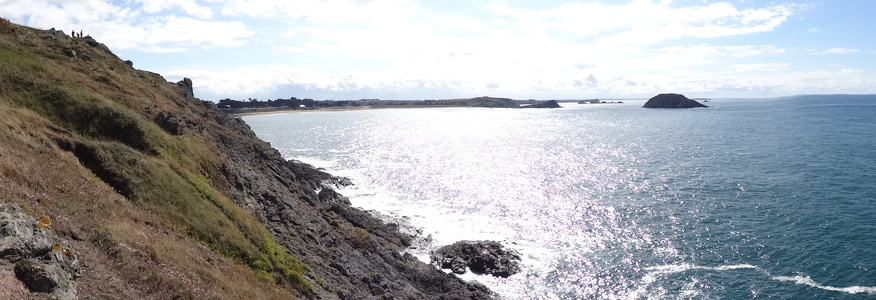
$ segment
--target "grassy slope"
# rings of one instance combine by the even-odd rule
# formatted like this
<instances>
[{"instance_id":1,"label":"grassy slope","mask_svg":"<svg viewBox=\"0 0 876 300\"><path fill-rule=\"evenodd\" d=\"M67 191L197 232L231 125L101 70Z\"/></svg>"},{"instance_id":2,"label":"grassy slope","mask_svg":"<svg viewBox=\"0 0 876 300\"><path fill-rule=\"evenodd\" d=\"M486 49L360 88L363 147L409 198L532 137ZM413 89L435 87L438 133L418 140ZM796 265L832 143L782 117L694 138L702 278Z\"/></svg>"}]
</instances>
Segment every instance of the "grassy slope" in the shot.
<instances>
[{"instance_id":1,"label":"grassy slope","mask_svg":"<svg viewBox=\"0 0 876 300\"><path fill-rule=\"evenodd\" d=\"M217 189L212 182L225 159L197 135L169 135L152 121L158 111L180 110L194 100L180 96L179 87L152 73L136 70L120 60L102 45L91 46L81 39L62 39L38 30L0 21L0 185L0 202L16 202L34 216L50 216L53 220L52 229L70 240L86 267L85 274L80 280L79 297L116 298L209 298L286 299L307 294L310 286L302 277L309 269L271 239L263 225ZM64 55L71 49L77 52L76 58Z\"/></svg>"}]
</instances>

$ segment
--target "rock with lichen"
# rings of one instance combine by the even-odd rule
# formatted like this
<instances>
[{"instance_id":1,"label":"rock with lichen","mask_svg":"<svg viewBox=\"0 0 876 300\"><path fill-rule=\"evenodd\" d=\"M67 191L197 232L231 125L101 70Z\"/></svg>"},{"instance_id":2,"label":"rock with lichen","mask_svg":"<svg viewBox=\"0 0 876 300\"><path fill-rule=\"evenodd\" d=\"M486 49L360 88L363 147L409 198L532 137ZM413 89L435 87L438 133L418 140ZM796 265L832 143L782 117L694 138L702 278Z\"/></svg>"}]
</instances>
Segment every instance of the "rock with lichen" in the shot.
<instances>
[{"instance_id":1,"label":"rock with lichen","mask_svg":"<svg viewBox=\"0 0 876 300\"><path fill-rule=\"evenodd\" d=\"M82 274L76 255L66 242L52 233L49 228L51 222L49 218L43 217L36 219L22 212L21 208L15 204L0 204L0 284L3 288L0 297L18 297L35 293L44 294L46 298L63 299L76 299L76 279Z\"/></svg>"}]
</instances>

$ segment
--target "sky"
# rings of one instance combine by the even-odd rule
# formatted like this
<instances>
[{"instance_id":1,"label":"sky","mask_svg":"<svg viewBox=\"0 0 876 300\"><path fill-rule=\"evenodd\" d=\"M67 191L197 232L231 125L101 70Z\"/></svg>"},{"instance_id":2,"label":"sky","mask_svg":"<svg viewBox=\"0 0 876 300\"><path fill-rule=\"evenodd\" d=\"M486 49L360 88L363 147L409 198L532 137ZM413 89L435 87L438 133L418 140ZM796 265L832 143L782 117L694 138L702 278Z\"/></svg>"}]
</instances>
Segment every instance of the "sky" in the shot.
<instances>
[{"instance_id":1,"label":"sky","mask_svg":"<svg viewBox=\"0 0 876 300\"><path fill-rule=\"evenodd\" d=\"M310 98L318 100L366 99L442 99L486 96L532 99L645 98L661 93L681 93L691 97L772 97L805 94L876 94L876 17L876 0L765 1L761 0L627 0L623 1L495 0L52 0L0 0L0 16L16 23L42 29L80 30L110 47L120 58L133 61L135 68L157 72L173 83L185 77L192 79L196 96L204 100Z\"/></svg>"}]
</instances>

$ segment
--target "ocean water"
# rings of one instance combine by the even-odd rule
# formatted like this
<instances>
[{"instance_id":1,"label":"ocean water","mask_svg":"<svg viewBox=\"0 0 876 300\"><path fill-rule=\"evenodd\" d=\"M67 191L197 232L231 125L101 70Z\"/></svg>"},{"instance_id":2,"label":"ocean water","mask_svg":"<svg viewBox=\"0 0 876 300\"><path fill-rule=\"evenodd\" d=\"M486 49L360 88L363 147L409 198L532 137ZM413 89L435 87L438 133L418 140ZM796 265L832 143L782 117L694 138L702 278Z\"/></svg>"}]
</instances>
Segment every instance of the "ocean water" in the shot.
<instances>
[{"instance_id":1,"label":"ocean water","mask_svg":"<svg viewBox=\"0 0 876 300\"><path fill-rule=\"evenodd\" d=\"M562 109L523 109L446 108L294 113L243 117L256 133L290 159L299 159L353 180L355 186L341 190L355 205L403 221L418 229L425 242L409 252L428 262L429 250L460 240L482 239L497 240L522 254L523 271L506 279L466 274L462 278L482 282L507 299L863 299L876 298L876 96L809 96L771 99L714 99L706 109L642 109L643 99L601 105L564 103Z\"/></svg>"}]
</instances>

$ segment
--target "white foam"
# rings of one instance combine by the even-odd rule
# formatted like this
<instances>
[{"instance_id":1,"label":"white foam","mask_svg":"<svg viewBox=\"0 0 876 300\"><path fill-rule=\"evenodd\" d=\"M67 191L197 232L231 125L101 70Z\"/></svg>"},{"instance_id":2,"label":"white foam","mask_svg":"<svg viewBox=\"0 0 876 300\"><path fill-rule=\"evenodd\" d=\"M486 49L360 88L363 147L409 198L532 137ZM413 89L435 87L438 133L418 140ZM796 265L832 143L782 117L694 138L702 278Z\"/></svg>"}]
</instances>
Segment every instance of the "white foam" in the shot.
<instances>
[{"instance_id":1,"label":"white foam","mask_svg":"<svg viewBox=\"0 0 876 300\"><path fill-rule=\"evenodd\" d=\"M318 168L322 168L329 169L334 167L338 164L338 160L325 160L317 158L310 156L296 156L292 157L286 157L287 160L292 159L314 166Z\"/></svg>"},{"instance_id":2,"label":"white foam","mask_svg":"<svg viewBox=\"0 0 876 300\"><path fill-rule=\"evenodd\" d=\"M690 264L678 264L674 265L651 266L644 269L648 272L643 276L637 289L630 294L630 298L638 299L646 296L647 289L662 276L666 275L682 273L694 270L704 270L720 272L729 270L750 269L763 273L771 280L782 282L790 282L824 290L853 294L864 293L871 294L876 294L876 286L859 286L839 287L824 285L815 281L808 276L773 276L766 270L760 267L748 264L739 264L709 267Z\"/></svg>"},{"instance_id":3,"label":"white foam","mask_svg":"<svg viewBox=\"0 0 876 300\"><path fill-rule=\"evenodd\" d=\"M870 294L876 294L876 286L860 286L838 287L823 285L813 280L808 276L801 276L776 276L771 278L774 280L788 282L793 282L800 285L805 285L824 290L840 292L851 294L865 293Z\"/></svg>"}]
</instances>

